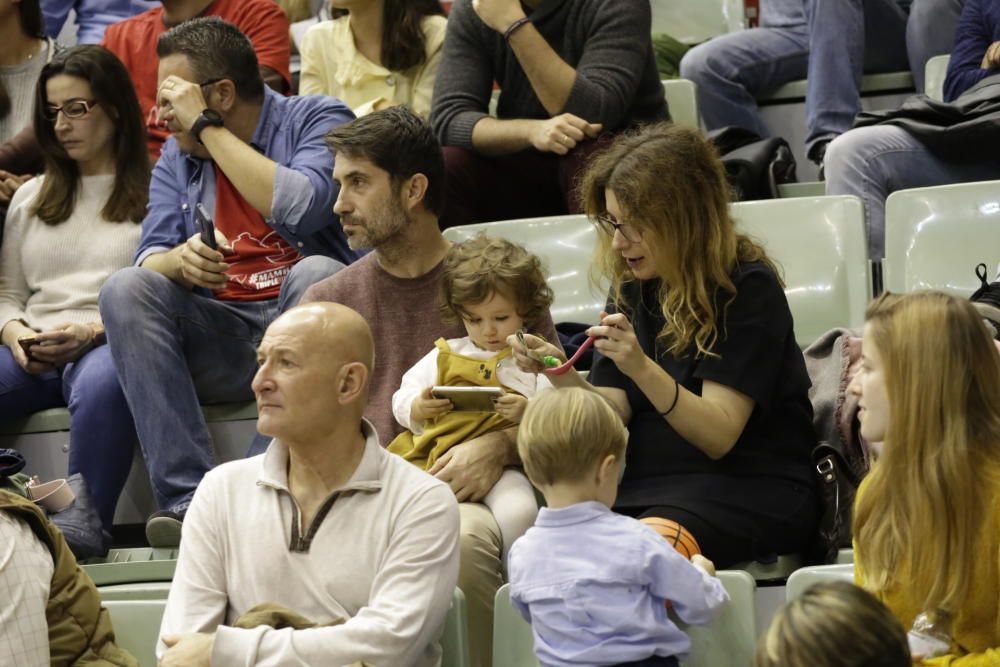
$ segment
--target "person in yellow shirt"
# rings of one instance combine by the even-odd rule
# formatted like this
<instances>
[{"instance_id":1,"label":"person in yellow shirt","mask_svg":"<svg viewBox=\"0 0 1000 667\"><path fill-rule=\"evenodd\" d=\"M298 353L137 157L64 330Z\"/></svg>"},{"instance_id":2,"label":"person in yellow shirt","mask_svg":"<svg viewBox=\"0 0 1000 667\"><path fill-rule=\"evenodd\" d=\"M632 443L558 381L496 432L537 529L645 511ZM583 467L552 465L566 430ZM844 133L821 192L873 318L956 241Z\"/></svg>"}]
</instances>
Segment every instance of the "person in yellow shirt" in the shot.
<instances>
[{"instance_id":1,"label":"person in yellow shirt","mask_svg":"<svg viewBox=\"0 0 1000 667\"><path fill-rule=\"evenodd\" d=\"M438 0L333 0L335 20L322 22L306 31L301 48L300 94L325 94L340 98L359 116L394 105L407 105L419 116L426 118L430 112L432 95L447 24Z\"/></svg>"},{"instance_id":2,"label":"person in yellow shirt","mask_svg":"<svg viewBox=\"0 0 1000 667\"><path fill-rule=\"evenodd\" d=\"M882 452L859 490L854 511L855 573L856 582L876 595L908 629L922 613L934 621L944 654L934 656L914 647L913 663L937 667L1000 667L1000 355L976 310L968 302L940 292L921 292L903 296L885 295L870 306L864 331L862 369L849 388L859 398L861 435L870 442L883 441Z\"/></svg>"}]
</instances>

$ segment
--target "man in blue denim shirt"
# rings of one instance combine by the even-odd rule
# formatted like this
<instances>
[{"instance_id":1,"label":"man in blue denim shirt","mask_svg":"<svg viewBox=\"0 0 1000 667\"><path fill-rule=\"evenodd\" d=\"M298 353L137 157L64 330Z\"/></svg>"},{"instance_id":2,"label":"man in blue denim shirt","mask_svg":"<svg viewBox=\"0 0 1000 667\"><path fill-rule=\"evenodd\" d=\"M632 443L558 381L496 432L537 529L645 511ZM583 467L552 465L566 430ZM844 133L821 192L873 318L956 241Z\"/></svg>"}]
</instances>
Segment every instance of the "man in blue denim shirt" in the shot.
<instances>
[{"instance_id":1,"label":"man in blue denim shirt","mask_svg":"<svg viewBox=\"0 0 1000 667\"><path fill-rule=\"evenodd\" d=\"M152 176L149 205L134 266L112 276L101 291L100 306L113 359L132 413L159 508L147 525L147 538L156 547L178 543L180 523L200 480L214 464L210 436L198 404L251 400L257 346L267 326L280 312L296 304L306 288L355 260L331 207L337 192L331 178L333 159L323 139L331 128L353 119L350 109L329 97L284 98L264 86L251 42L234 26L214 16L188 21L161 35L156 49L159 60L157 111L172 133ZM194 213L200 206L214 220L216 248L201 240Z\"/></svg>"}]
</instances>

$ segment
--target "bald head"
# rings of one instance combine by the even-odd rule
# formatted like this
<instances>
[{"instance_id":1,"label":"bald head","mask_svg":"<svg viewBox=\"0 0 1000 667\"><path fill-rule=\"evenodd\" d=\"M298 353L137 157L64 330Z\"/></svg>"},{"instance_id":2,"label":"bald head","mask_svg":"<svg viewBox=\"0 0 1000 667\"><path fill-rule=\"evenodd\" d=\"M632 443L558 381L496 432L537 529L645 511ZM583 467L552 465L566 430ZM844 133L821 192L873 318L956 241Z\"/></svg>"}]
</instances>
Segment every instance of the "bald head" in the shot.
<instances>
[{"instance_id":1,"label":"bald head","mask_svg":"<svg viewBox=\"0 0 1000 667\"><path fill-rule=\"evenodd\" d=\"M259 368L252 385L258 404L258 429L262 434L278 437L289 442L313 442L336 431L338 427L356 430L367 405L369 381L374 361L373 341L369 325L358 313L342 305L330 303L310 303L290 309L273 321L267 330L258 349Z\"/></svg>"},{"instance_id":2,"label":"bald head","mask_svg":"<svg viewBox=\"0 0 1000 667\"><path fill-rule=\"evenodd\" d=\"M315 302L297 306L287 311L273 321L264 336L273 334L283 335L294 334L305 344L322 351L324 358L339 362L360 362L371 372L374 362L374 343L369 325L359 313L344 305L326 302Z\"/></svg>"}]
</instances>

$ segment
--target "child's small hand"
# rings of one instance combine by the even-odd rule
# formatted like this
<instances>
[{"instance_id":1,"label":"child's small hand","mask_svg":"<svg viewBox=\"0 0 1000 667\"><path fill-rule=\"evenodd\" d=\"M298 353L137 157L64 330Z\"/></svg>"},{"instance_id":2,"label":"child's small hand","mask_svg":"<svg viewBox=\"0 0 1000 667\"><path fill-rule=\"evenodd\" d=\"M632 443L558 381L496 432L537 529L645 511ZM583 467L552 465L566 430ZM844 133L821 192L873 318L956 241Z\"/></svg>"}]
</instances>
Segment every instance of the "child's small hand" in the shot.
<instances>
[{"instance_id":1,"label":"child's small hand","mask_svg":"<svg viewBox=\"0 0 1000 667\"><path fill-rule=\"evenodd\" d=\"M712 576L716 576L716 569L712 561L699 554L696 554L691 557L692 564L708 573Z\"/></svg>"},{"instance_id":2,"label":"child's small hand","mask_svg":"<svg viewBox=\"0 0 1000 667\"><path fill-rule=\"evenodd\" d=\"M520 423L527 404L527 399L520 395L512 393L506 393L494 401L495 411L501 416L513 423Z\"/></svg>"},{"instance_id":3,"label":"child's small hand","mask_svg":"<svg viewBox=\"0 0 1000 667\"><path fill-rule=\"evenodd\" d=\"M411 422L420 423L447 413L453 409L452 402L448 399L438 398L432 395L432 387L427 387L421 395L412 402L410 416Z\"/></svg>"}]
</instances>

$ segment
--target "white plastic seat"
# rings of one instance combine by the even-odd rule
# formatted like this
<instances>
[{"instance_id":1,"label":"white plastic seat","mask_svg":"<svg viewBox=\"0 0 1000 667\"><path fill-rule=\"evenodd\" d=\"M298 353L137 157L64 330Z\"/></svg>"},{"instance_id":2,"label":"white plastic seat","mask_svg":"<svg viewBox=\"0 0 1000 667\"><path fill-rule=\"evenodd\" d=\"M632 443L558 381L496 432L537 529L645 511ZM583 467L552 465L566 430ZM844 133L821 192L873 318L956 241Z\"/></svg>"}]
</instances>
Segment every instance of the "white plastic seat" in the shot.
<instances>
[{"instance_id":1,"label":"white plastic seat","mask_svg":"<svg viewBox=\"0 0 1000 667\"><path fill-rule=\"evenodd\" d=\"M805 567L796 571L789 577L786 587L786 600L790 601L802 595L803 592L814 584L832 581L847 581L853 583L854 579L854 566L852 562L847 564L841 564Z\"/></svg>"},{"instance_id":2,"label":"white plastic seat","mask_svg":"<svg viewBox=\"0 0 1000 667\"><path fill-rule=\"evenodd\" d=\"M683 667L747 667L752 661L756 640L755 609L755 596L756 586L753 579L747 572L725 570L717 574L730 596L730 601L713 622L705 626L688 626L672 616L675 623L690 636L692 645L689 657L682 662ZM510 602L509 583L498 590L495 600L493 660L493 667L537 667L538 662L533 653L533 637L530 624L524 620Z\"/></svg>"},{"instance_id":3,"label":"white plastic seat","mask_svg":"<svg viewBox=\"0 0 1000 667\"><path fill-rule=\"evenodd\" d=\"M785 284L785 291L794 320L796 340L803 347L811 343L823 333L835 327L862 327L866 307L871 297L871 282L862 204L858 198L850 196L810 197L735 203L731 209L738 228L762 243L770 256L780 266Z\"/></svg>"},{"instance_id":4,"label":"white plastic seat","mask_svg":"<svg viewBox=\"0 0 1000 667\"><path fill-rule=\"evenodd\" d=\"M103 602L103 606L109 611L115 633L116 643L134 656L142 667L153 667L157 664L155 650L161 623L166 604L166 599L146 600L108 600Z\"/></svg>"},{"instance_id":5,"label":"white plastic seat","mask_svg":"<svg viewBox=\"0 0 1000 667\"><path fill-rule=\"evenodd\" d=\"M925 79L924 92L930 98L939 101L943 101L944 97L944 87L950 56L946 54L933 57L928 60L925 66Z\"/></svg>"},{"instance_id":6,"label":"white plastic seat","mask_svg":"<svg viewBox=\"0 0 1000 667\"><path fill-rule=\"evenodd\" d=\"M719 35L740 30L745 27L745 17L744 0L651 0L652 21L651 30L652 34L665 33L686 44L697 44Z\"/></svg>"},{"instance_id":7,"label":"white plastic seat","mask_svg":"<svg viewBox=\"0 0 1000 667\"><path fill-rule=\"evenodd\" d=\"M596 241L596 229L583 214L541 218L512 220L453 227L446 230L444 236L454 242L465 241L480 232L519 243L540 257L547 272L549 285L552 289L555 297L551 312L554 322L576 322L595 325L605 303L608 289L606 283L593 290L589 280L589 270Z\"/></svg>"},{"instance_id":8,"label":"white plastic seat","mask_svg":"<svg viewBox=\"0 0 1000 667\"><path fill-rule=\"evenodd\" d=\"M975 265L985 263L991 278L1000 260L1000 181L981 182L904 190L890 194L886 204L886 246L883 272L885 289L897 293L926 289L941 289L966 298L981 284L975 274Z\"/></svg>"},{"instance_id":9,"label":"white plastic seat","mask_svg":"<svg viewBox=\"0 0 1000 667\"><path fill-rule=\"evenodd\" d=\"M666 79L661 81L671 117L674 123L699 130L699 114L697 105L696 86L694 82L686 79Z\"/></svg>"}]
</instances>

